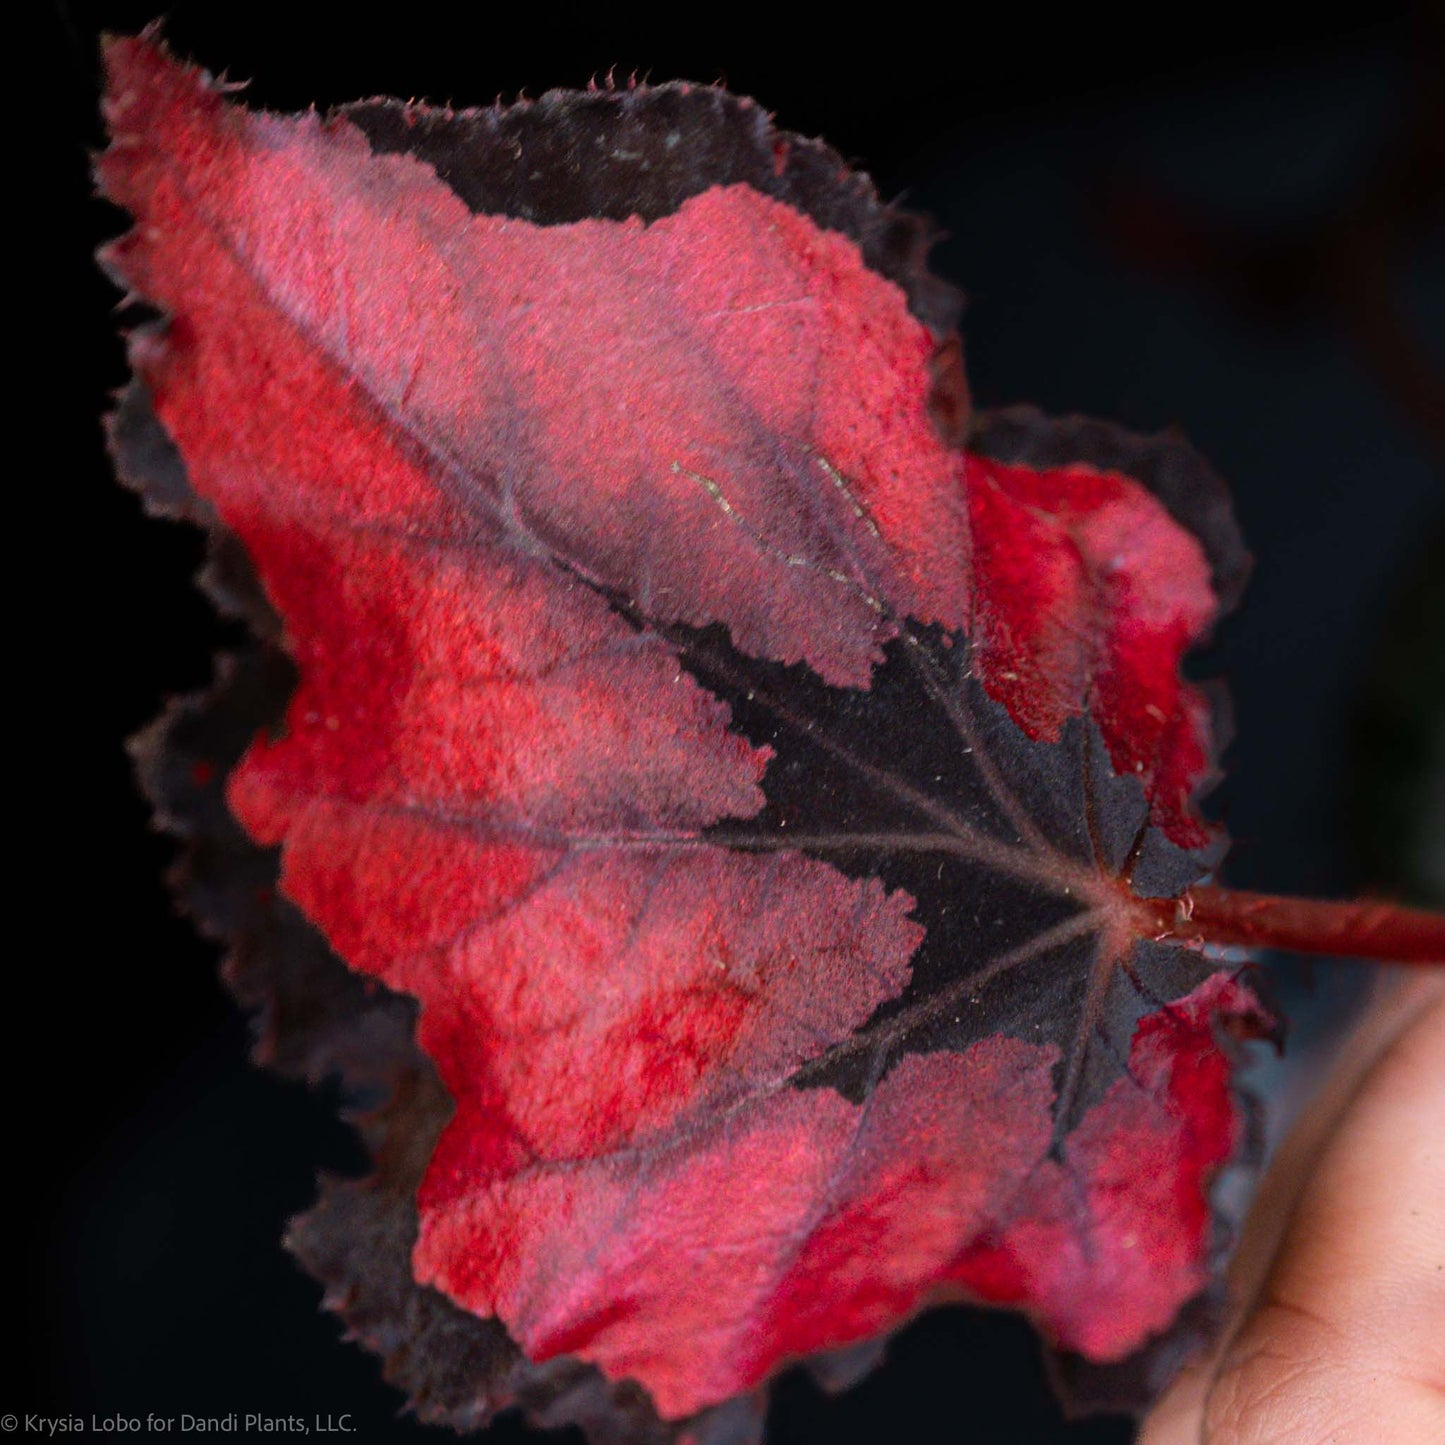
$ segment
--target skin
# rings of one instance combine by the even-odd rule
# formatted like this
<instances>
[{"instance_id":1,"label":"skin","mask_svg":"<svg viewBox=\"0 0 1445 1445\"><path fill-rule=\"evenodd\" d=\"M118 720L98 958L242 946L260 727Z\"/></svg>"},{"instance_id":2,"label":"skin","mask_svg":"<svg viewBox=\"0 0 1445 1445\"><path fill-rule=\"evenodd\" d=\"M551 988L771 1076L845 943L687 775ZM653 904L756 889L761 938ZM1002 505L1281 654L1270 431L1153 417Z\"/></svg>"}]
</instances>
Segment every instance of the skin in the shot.
<instances>
[{"instance_id":1,"label":"skin","mask_svg":"<svg viewBox=\"0 0 1445 1445\"><path fill-rule=\"evenodd\" d=\"M1262 1188L1231 1270L1231 1285L1242 1307L1215 1354L1186 1372L1144 1424L1139 1445L1436 1445L1445 1440L1445 980L1430 969L1386 989L1354 1037L1331 1081L1280 1150Z\"/></svg>"}]
</instances>

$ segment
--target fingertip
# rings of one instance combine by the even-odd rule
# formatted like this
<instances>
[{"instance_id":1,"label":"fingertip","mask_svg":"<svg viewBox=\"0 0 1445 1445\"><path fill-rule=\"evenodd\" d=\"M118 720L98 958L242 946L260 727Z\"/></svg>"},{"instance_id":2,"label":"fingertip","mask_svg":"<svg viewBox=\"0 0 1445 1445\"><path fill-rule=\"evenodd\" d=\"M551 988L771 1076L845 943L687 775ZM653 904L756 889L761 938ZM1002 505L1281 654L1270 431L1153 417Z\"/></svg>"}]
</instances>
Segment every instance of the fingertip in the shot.
<instances>
[{"instance_id":1,"label":"fingertip","mask_svg":"<svg viewBox=\"0 0 1445 1445\"><path fill-rule=\"evenodd\" d=\"M1321 1445L1323 1441L1429 1445L1445 1440L1445 985L1433 979L1413 990L1420 1012L1380 1057L1321 1156L1299 1200L1259 1299L1230 1343L1204 1394L1196 1438L1212 1445Z\"/></svg>"}]
</instances>

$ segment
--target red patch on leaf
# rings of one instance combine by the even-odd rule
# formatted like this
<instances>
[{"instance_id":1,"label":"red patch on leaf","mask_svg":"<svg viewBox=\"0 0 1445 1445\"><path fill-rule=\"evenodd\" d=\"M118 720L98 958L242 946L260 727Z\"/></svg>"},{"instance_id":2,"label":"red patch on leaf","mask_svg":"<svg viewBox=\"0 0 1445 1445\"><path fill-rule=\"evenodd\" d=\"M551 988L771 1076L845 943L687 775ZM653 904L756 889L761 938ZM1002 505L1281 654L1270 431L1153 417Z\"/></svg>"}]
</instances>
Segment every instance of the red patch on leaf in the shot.
<instances>
[{"instance_id":1,"label":"red patch on leaf","mask_svg":"<svg viewBox=\"0 0 1445 1445\"><path fill-rule=\"evenodd\" d=\"M1206 1282L1205 1249L1210 1222L1207 1183L1239 1146L1240 1119L1229 1092L1230 1062L1214 1033L1221 1019L1231 1019L1250 1032L1265 1032L1271 1022L1251 993L1225 974L1215 974L1187 997L1142 1019L1131 1044L1128 1076L1115 1082L1070 1135L1063 1158L1038 1167L1013 1203L1011 1219L961 1257L952 1276L986 1300L1027 1306L1050 1337L1068 1339L1079 1353L1099 1362L1120 1359L1138 1346L1140 1330L1159 1332ZM1088 1228L1078 1227L1080 1212L1088 1215Z\"/></svg>"},{"instance_id":2,"label":"red patch on leaf","mask_svg":"<svg viewBox=\"0 0 1445 1445\"><path fill-rule=\"evenodd\" d=\"M1191 810L1192 796L1208 765L1208 712L1201 696L1178 675L1181 656L1209 629L1217 610L1205 555L1197 540L1173 521L1164 506L1127 478L1075 467L1040 472L972 458L969 495L978 570L976 648L983 680L1031 737L1055 738L1067 718L1087 709L1102 729L1116 772L1140 775L1150 792L1157 818L1175 840L1188 847L1205 843L1208 832Z\"/></svg>"}]
</instances>

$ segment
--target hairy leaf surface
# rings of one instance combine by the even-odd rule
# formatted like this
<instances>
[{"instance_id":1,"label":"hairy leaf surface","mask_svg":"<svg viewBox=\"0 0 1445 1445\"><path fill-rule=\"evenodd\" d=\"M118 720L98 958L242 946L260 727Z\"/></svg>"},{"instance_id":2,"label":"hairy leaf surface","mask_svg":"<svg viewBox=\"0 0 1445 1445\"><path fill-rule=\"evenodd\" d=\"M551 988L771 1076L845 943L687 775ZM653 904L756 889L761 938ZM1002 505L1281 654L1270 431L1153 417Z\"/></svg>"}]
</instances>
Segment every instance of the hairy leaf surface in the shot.
<instances>
[{"instance_id":1,"label":"hairy leaf surface","mask_svg":"<svg viewBox=\"0 0 1445 1445\"><path fill-rule=\"evenodd\" d=\"M183 707L146 750L153 793L180 818L176 789L219 787L252 844L279 849L284 924L258 993L308 1009L296 1068L341 1068L380 1087L377 1182L339 1187L297 1231L297 1246L434 1414L468 1425L518 1400L543 1419L584 1419L599 1437L746 1436L759 1420L758 1389L786 1363L861 1347L940 1299L1016 1306L1110 1393L1158 1387L1170 1325L1208 1285L1217 1240L1209 1186L1244 1138L1224 1032L1260 1032L1268 1021L1250 991L1194 948L1154 940L1141 899L1175 897L1216 862L1222 845L1192 807L1212 768L1209 708L1178 666L1237 588L1244 564L1218 483L1183 447L1021 413L969 418L947 292L921 269L925 235L829 153L723 93L677 85L458 114L375 101L323 118L252 114L145 37L111 45L104 189L137 220L106 263L166 318L130 338L137 380L112 429L121 469L157 501L213 527L219 557L292 666L258 661L243 757L232 705ZM387 985L384 1008L347 993L356 974ZM263 859L233 830L226 845L243 871ZM190 750L205 778L177 785L174 758ZM246 957L258 925L229 917Z\"/></svg>"}]
</instances>

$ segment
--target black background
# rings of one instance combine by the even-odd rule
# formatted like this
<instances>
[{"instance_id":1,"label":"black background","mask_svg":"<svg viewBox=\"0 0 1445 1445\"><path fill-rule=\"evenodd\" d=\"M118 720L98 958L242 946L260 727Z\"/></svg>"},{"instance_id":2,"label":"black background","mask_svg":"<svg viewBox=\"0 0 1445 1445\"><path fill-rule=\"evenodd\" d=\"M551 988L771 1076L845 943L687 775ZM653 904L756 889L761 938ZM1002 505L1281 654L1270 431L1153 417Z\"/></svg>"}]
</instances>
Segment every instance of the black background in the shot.
<instances>
[{"instance_id":1,"label":"black background","mask_svg":"<svg viewBox=\"0 0 1445 1445\"><path fill-rule=\"evenodd\" d=\"M1240 731L1218 799L1238 842L1227 873L1240 886L1331 893L1398 878L1369 847L1371 770L1397 745L1387 725L1362 754L1360 722L1386 656L1393 676L1430 670L1410 638L1422 620L1417 581L1444 518L1445 408L1445 262L1437 190L1433 223L1370 200L1426 87L1442 88L1439 10L1382 3L1345 19L1225 0L1150 30L1076 6L1071 20L1011 6L1006 16L955 10L950 28L927 26L906 6L847 21L823 8L402 5L381 16L346 4L172 5L166 31L177 50L253 83L252 100L281 110L387 92L471 104L615 73L725 81L765 102L789 129L821 135L946 226L936 264L970 294L965 344L977 399L1101 414L1146 431L1177 422L1232 483L1258 567L1249 595L1204 669L1229 674ZM45 445L10 481L40 512L12 550L12 567L41 579L17 619L27 670L19 783L43 783L46 806L16 821L34 840L11 907L41 926L11 948L9 1249L25 1343L5 1359L0 1412L349 1415L364 1439L430 1433L402 1418L373 1361L348 1345L276 1241L286 1218L310 1202L316 1166L359 1168L357 1149L321 1099L246 1068L247 1028L215 982L214 952L172 915L159 879L171 848L150 833L121 746L167 696L202 685L225 631L187 582L201 549L187 531L147 521L108 477L97 420L125 368L108 316L115 297L89 255L122 221L89 195L85 147L97 144L95 46L100 29L134 30L153 17L148 4L52 6L38 66L53 126L35 126L46 166L28 253L48 319L12 340L45 396L36 416L11 416L13 434L39 429ZM1118 1421L1062 1427L1022 1325L948 1310L907 1331L885 1370L837 1403L790 1379L772 1421L774 1440L1119 1441L1129 1433ZM1391 236L1386 294L1369 299L1323 240L1378 210ZM1334 967L1290 981L1308 1040L1325 1036L1353 997L1354 974ZM1422 393L1395 334L1360 317L1402 319L1437 371ZM1208 218L1182 249L1146 220L1172 204ZM1298 1090L1298 1072L1274 1071L1271 1088Z\"/></svg>"}]
</instances>

